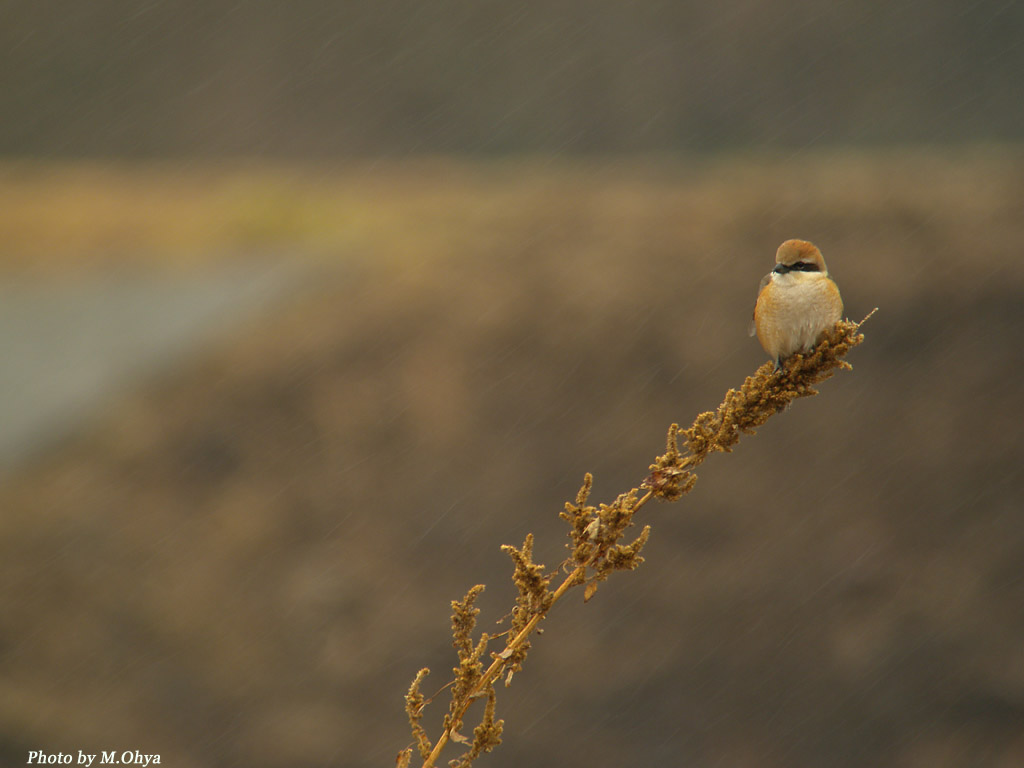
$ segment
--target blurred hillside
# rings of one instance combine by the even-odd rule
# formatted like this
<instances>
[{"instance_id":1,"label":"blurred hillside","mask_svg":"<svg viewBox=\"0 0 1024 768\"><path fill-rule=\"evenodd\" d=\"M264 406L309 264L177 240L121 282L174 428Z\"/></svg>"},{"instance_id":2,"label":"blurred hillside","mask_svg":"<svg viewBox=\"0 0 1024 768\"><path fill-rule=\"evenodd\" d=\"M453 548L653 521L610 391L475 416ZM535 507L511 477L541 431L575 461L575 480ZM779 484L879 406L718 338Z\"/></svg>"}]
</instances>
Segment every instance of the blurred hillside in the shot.
<instances>
[{"instance_id":1,"label":"blurred hillside","mask_svg":"<svg viewBox=\"0 0 1024 768\"><path fill-rule=\"evenodd\" d=\"M572 600L553 614L512 689L498 691L507 742L480 766L660 765L837 768L1010 768L1024 764L1024 541L1019 342L1024 329L1020 155L1005 153L812 155L685 162L367 165L287 178L281 194L255 197L288 214L267 231L309 258L345 260L349 268L306 298L111 407L99 420L0 488L0 764L23 765L27 749L139 749L175 766L388 766L408 740L401 698L418 667L431 665L428 692L441 686L454 659L448 635L449 600L485 581L483 629L508 609L510 564L497 548L535 532L537 560L553 566L564 554L560 508L591 470L595 500L606 501L641 481L672 420L688 423L766 359L746 330L757 284L781 239L803 236L821 245L854 319L879 306L847 371L743 441L734 454L711 457L686 500L642 510L654 530L641 570L612 579L587 606ZM200 176L190 196L187 177L122 171L91 185L95 242L130 242L119 258L151 265L172 258L151 247L163 222L191 221L189 246L252 242L250 199L233 196L232 174ZM57 236L48 245L53 268L107 269L103 248L69 257ZM28 209L44 217L47 177L20 169ZM136 228L105 213L119 199L144 221ZM146 214L167 189L182 218Z\"/></svg>"},{"instance_id":2,"label":"blurred hillside","mask_svg":"<svg viewBox=\"0 0 1024 768\"><path fill-rule=\"evenodd\" d=\"M916 0L825 4L804 0L756 2L525 0L516 3L389 0L305 0L295 3L240 3L230 0L58 2L6 4L0 22L0 154L48 156L325 155L535 151L560 153L698 150L738 146L758 149L817 144L935 143L1024 139L1024 107L1018 79L1024 67L1024 5L1005 3Z\"/></svg>"}]
</instances>

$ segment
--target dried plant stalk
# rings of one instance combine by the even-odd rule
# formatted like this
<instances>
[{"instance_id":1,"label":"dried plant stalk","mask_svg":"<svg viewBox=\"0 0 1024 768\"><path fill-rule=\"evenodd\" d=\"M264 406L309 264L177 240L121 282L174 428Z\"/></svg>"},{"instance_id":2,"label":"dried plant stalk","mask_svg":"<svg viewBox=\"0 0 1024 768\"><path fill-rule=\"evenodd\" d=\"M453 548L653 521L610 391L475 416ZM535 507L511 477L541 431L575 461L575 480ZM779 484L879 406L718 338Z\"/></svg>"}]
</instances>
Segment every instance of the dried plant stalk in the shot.
<instances>
[{"instance_id":1,"label":"dried plant stalk","mask_svg":"<svg viewBox=\"0 0 1024 768\"><path fill-rule=\"evenodd\" d=\"M864 340L859 328L875 311L858 323L840 320L811 353L791 357L780 371L767 361L736 390L730 389L716 411L701 413L687 430L674 424L669 428L666 451L649 466L650 472L640 486L618 496L612 504L587 505L593 478L587 474L574 502L568 502L560 516L569 523L569 553L559 570L567 574L553 591L550 586L556 573L533 561L533 536L529 533L521 548L502 546L514 563L513 580L519 592L503 650L490 653L491 664L484 670L482 659L493 637L484 632L475 644L472 635L479 610L472 605L485 586L475 585L461 601L452 601L453 644L460 660L451 685L451 700L438 741L432 744L420 723L426 701L418 689L429 669L420 669L406 697L406 710L417 749L423 761L422 768L432 768L450 741L466 745L466 751L448 764L454 768L468 768L477 757L500 745L504 721L495 719L496 695L494 684L504 673L506 686L510 685L514 673L520 670L530 648L530 637L554 605L573 587L584 586L584 602L594 597L600 583L616 571L636 569L643 561L641 552L651 532L648 525L630 542L622 543L637 511L653 498L675 502L693 488L698 476L692 471L713 452L731 452L743 433L752 434L773 415L786 409L794 399L819 394L813 386L850 367L843 359L849 350ZM483 714L470 739L460 733L467 710L477 699L487 699ZM398 754L396 766L409 767L413 752L412 745Z\"/></svg>"}]
</instances>

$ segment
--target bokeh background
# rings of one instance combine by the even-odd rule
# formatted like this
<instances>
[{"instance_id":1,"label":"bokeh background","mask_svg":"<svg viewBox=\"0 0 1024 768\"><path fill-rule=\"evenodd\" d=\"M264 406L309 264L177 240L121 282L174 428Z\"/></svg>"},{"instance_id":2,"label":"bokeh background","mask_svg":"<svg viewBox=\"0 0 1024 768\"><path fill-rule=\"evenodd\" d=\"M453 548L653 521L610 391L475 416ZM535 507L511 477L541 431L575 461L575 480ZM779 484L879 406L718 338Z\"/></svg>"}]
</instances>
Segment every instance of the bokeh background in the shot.
<instances>
[{"instance_id":1,"label":"bokeh background","mask_svg":"<svg viewBox=\"0 0 1024 768\"><path fill-rule=\"evenodd\" d=\"M757 285L781 240L800 236L821 246L854 320L879 307L846 371L701 470L697 488L680 503L643 509L653 532L643 567L604 584L593 601L560 604L511 688L498 690L506 742L480 766L959 767L1024 765L1024 496L1021 387L1024 322L1024 6L1015 3L603 2L62 2L5 5L0 30L0 765L25 765L29 751L139 751L183 767L387 766L409 742L402 697L417 668L431 666L426 691L441 688L454 661L448 630L449 601L486 582L481 627L490 630L515 597L502 545L536 534L535 557L553 567L565 556L559 511L589 470L603 502L641 482L670 425L712 408L766 357L746 331ZM445 706L443 693L426 722L433 736Z\"/></svg>"}]
</instances>

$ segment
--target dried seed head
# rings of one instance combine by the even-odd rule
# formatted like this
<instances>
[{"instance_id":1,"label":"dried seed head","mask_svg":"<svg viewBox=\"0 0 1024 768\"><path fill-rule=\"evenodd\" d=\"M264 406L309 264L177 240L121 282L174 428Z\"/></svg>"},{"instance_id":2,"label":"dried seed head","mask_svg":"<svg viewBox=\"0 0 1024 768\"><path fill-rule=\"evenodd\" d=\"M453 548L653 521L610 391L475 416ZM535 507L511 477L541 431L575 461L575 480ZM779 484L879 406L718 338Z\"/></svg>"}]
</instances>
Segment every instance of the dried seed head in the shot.
<instances>
[{"instance_id":1,"label":"dried seed head","mask_svg":"<svg viewBox=\"0 0 1024 768\"><path fill-rule=\"evenodd\" d=\"M548 587L553 576L532 560L533 536L528 534L521 548L503 546L515 564L513 578L519 593L511 615L508 645L500 652L491 654L492 664L485 673L481 662L491 638L484 632L475 644L472 637L479 611L473 604L485 587L474 586L461 601L452 601L452 637L459 659L453 683L450 710L443 720L444 733L435 748L420 724L425 700L419 688L429 669L419 671L406 696L406 711L424 766L433 766L446 740L470 746L461 756L449 764L455 768L468 768L476 758L500 744L503 722L495 719L495 680L504 671L506 687L520 668L531 645L528 639L557 598L576 585L585 584L584 601L593 598L600 583L616 570L633 570L643 562L641 552L651 533L648 525L629 545L621 542L638 509L654 496L672 502L691 490L698 478L693 471L711 452L729 452L743 433L750 433L797 398L816 395L813 385L850 366L841 357L863 340L858 323L840 321L810 354L791 357L780 372L767 362L737 390L730 389L716 412L701 413L686 431L673 424L668 431L665 453L656 459L641 487L647 491L641 498L637 488L621 495L611 504L587 505L593 479L587 474L573 504L568 502L560 516L569 523L569 557L561 566L569 574L555 592ZM480 724L474 728L472 740L459 732L469 705L485 695L488 699ZM408 768L413 750L408 748L397 755L396 767ZM685 442L681 450L678 436Z\"/></svg>"}]
</instances>

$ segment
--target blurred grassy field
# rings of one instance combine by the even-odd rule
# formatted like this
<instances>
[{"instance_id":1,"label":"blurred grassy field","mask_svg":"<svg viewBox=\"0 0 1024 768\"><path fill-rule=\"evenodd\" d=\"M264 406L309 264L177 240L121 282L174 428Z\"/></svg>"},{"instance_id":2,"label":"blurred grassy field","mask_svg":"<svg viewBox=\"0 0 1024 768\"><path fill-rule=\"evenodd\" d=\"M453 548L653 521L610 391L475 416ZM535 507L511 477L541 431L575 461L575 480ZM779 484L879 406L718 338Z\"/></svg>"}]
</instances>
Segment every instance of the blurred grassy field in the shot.
<instances>
[{"instance_id":1,"label":"blurred grassy field","mask_svg":"<svg viewBox=\"0 0 1024 768\"><path fill-rule=\"evenodd\" d=\"M7 160L0 164L0 269L38 271L106 265L179 266L279 249L308 258L395 258L408 267L420 260L477 254L492 241L547 221L564 223L583 217L591 219L590 241L601 237L599 223L616 242L643 227L648 238L670 238L680 233L649 230L670 220L691 237L715 236L730 221L763 217L767 240L779 229L776 221L809 210L836 221L869 215L884 222L915 215L955 216L970 224L982 210L1000 219L1016 211L1024 153L1011 147L846 153L803 151L787 158L770 155L651 158L587 161L523 158L475 163L448 159L360 162L323 167L212 163L53 163Z\"/></svg>"},{"instance_id":2,"label":"blurred grassy field","mask_svg":"<svg viewBox=\"0 0 1024 768\"><path fill-rule=\"evenodd\" d=\"M510 567L497 548L536 532L538 561L554 564L564 555L558 511L590 470L601 501L639 483L672 421L687 423L765 360L746 330L757 284L783 238L804 237L821 245L854 319L879 306L848 371L702 469L696 490L679 504L643 510L654 531L643 568L610 581L590 604L561 606L499 705L507 743L480 765L585 765L1004 767L1024 764L1024 537L1019 346L1024 328L1024 154L1005 149L562 163L533 159L475 164L440 160L316 169L6 166L0 173L0 273L60 274L83 268L195 268L210 260L263 254L353 265L306 298L137 393L1 489L0 762L19 764L29 749L139 749L179 766L389 765L407 741L401 696L420 665L435 668L426 689L440 686L451 663L447 601L485 581L483 629L508 608Z\"/></svg>"}]
</instances>

